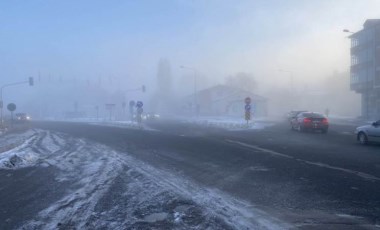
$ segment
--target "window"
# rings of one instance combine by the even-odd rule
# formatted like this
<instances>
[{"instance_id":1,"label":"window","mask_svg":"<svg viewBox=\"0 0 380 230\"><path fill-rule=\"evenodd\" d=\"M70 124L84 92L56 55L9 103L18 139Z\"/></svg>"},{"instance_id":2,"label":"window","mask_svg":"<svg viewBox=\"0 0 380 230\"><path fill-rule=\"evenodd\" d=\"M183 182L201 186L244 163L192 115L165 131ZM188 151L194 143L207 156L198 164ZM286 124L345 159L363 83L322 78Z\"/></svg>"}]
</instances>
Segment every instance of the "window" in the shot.
<instances>
[{"instance_id":1,"label":"window","mask_svg":"<svg viewBox=\"0 0 380 230\"><path fill-rule=\"evenodd\" d=\"M351 84L355 84L359 82L359 75L356 73L351 73Z\"/></svg>"}]
</instances>

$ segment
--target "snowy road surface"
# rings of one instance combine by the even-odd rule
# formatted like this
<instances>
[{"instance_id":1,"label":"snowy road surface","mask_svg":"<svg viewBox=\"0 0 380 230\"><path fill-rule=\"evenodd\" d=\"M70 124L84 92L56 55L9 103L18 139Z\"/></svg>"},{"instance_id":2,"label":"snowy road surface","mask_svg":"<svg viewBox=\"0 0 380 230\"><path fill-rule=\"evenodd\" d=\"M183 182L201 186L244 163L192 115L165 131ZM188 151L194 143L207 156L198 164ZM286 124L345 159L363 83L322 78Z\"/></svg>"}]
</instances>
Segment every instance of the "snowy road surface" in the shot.
<instances>
[{"instance_id":1,"label":"snowy road surface","mask_svg":"<svg viewBox=\"0 0 380 230\"><path fill-rule=\"evenodd\" d=\"M8 218L0 223L0 229L139 229L280 229L287 228L287 224L276 219L247 202L232 197L218 190L201 187L184 177L154 167L132 157L125 152L118 152L106 146L81 138L74 138L62 133L36 129L19 135L13 135L2 137L3 148L8 150L0 153L0 175L5 175L10 180L1 185L0 194L2 198L3 209L1 216ZM39 184L30 190L20 188L16 197L6 191L12 187L6 187L8 183L17 187L16 183ZM28 211L11 211L14 204Z\"/></svg>"}]
</instances>

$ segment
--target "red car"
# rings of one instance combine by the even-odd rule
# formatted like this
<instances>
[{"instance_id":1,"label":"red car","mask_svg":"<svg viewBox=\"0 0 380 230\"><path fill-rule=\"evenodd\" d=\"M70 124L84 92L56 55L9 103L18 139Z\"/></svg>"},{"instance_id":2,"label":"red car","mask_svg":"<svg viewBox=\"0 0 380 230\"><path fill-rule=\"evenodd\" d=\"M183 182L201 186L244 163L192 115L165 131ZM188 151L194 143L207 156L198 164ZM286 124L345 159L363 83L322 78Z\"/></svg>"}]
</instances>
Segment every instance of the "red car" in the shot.
<instances>
[{"instance_id":1,"label":"red car","mask_svg":"<svg viewBox=\"0 0 380 230\"><path fill-rule=\"evenodd\" d=\"M293 130L297 130L301 132L307 131L310 130L319 130L323 133L327 133L329 128L329 123L328 118L323 115L324 114L309 112L304 112L299 114L295 117L295 118L291 120L291 127Z\"/></svg>"}]
</instances>

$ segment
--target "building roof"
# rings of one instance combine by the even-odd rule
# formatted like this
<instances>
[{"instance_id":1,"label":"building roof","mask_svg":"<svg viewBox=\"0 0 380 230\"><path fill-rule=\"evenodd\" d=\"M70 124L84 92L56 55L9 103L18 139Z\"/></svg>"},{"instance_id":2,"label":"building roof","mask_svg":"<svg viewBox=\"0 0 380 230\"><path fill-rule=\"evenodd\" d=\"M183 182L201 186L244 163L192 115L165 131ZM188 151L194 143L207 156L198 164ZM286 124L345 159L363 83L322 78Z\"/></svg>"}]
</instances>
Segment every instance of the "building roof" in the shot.
<instances>
[{"instance_id":1,"label":"building roof","mask_svg":"<svg viewBox=\"0 0 380 230\"><path fill-rule=\"evenodd\" d=\"M363 25L363 26L365 29L373 26L380 25L380 19L367 19Z\"/></svg>"}]
</instances>

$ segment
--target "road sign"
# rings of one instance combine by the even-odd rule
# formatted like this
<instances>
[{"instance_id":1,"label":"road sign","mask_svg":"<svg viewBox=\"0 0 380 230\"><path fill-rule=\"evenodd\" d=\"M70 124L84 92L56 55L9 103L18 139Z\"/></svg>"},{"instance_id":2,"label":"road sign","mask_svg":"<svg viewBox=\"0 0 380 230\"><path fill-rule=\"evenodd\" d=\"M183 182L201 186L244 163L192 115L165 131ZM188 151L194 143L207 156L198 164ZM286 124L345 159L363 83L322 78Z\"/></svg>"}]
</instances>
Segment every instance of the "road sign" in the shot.
<instances>
[{"instance_id":1,"label":"road sign","mask_svg":"<svg viewBox=\"0 0 380 230\"><path fill-rule=\"evenodd\" d=\"M245 106L245 110L248 111L252 110L251 109L251 105L247 104Z\"/></svg>"},{"instance_id":2,"label":"road sign","mask_svg":"<svg viewBox=\"0 0 380 230\"><path fill-rule=\"evenodd\" d=\"M15 111L16 109L16 105L13 103L11 103L7 105L7 109L11 112Z\"/></svg>"},{"instance_id":3,"label":"road sign","mask_svg":"<svg viewBox=\"0 0 380 230\"><path fill-rule=\"evenodd\" d=\"M137 101L136 106L139 108L143 107L143 102L141 101Z\"/></svg>"},{"instance_id":4,"label":"road sign","mask_svg":"<svg viewBox=\"0 0 380 230\"><path fill-rule=\"evenodd\" d=\"M250 97L246 97L244 101L246 104L251 104L251 98Z\"/></svg>"}]
</instances>

